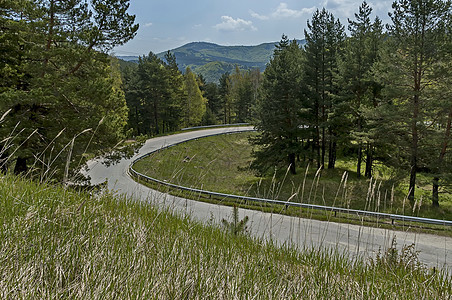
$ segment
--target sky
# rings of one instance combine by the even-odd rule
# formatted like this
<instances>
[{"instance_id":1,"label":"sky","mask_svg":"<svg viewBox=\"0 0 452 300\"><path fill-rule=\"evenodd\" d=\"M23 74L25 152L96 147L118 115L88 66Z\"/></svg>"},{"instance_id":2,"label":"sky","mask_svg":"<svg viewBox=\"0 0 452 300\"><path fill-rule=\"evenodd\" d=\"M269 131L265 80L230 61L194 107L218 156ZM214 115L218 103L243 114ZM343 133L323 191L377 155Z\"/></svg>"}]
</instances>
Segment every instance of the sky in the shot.
<instances>
[{"instance_id":1,"label":"sky","mask_svg":"<svg viewBox=\"0 0 452 300\"><path fill-rule=\"evenodd\" d=\"M130 0L129 13L136 15L136 21L140 26L136 37L124 45L115 48L113 52L118 56L131 55L146 55L150 52L158 53L176 48L191 42L210 42L222 45L257 45L263 43L280 41L282 34L286 34L290 39L303 39L307 21L310 20L315 10L325 8L340 20L342 24L347 25L347 18L354 19L354 16L363 0L219 0ZM378 15L384 24L389 22L388 13L391 9L392 1L382 0L368 0L368 4L373 8L373 18Z\"/></svg>"}]
</instances>

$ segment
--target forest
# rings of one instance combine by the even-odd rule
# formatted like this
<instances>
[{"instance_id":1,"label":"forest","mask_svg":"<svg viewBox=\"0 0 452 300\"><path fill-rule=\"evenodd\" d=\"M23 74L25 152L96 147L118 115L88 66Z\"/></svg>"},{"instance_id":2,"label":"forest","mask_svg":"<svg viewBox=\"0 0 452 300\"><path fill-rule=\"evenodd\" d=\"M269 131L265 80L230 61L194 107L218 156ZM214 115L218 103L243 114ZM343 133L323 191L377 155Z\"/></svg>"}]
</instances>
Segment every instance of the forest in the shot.
<instances>
[{"instance_id":1,"label":"forest","mask_svg":"<svg viewBox=\"0 0 452 300\"><path fill-rule=\"evenodd\" d=\"M295 174L299 165L308 162L320 168L334 168L338 157L354 158L357 176L371 178L376 167L384 166L395 170L394 177L409 180L408 200L414 205L419 172L430 179L432 206L439 206L441 193L451 193L452 179L451 126L452 114L451 86L452 45L451 2L439 0L397 0L393 3L389 24L382 24L380 18L372 16L372 8L364 1L353 17L344 24L325 9L316 9L303 32L307 43L302 46L283 35L265 71L236 69L231 73L225 73L217 83L210 83L187 68L183 73L178 68L177 57L169 51L162 60L153 53L140 57L137 64L120 67L117 59L108 54L115 47L133 39L138 29L134 16L127 13L129 1L119 0L66 1L2 0L0 15L0 46L2 57L0 64L0 111L3 116L0 122L2 170L65 181L78 171L88 158L107 153L127 139L165 134L189 126L248 122L255 125L260 135L251 141L256 147L252 167L261 175L276 166L290 166L290 171Z\"/></svg>"}]
</instances>

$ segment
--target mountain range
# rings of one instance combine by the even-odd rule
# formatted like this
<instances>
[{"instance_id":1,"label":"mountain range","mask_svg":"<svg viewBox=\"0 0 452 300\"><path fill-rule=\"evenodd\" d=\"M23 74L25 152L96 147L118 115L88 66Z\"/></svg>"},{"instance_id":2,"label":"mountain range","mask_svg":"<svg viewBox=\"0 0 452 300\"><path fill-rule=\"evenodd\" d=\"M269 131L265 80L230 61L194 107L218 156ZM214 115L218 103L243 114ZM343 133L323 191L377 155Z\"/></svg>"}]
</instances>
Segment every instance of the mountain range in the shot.
<instances>
[{"instance_id":1,"label":"mountain range","mask_svg":"<svg viewBox=\"0 0 452 300\"><path fill-rule=\"evenodd\" d=\"M193 42L169 51L175 55L180 70L184 73L188 66L194 73L202 75L207 82L218 82L221 75L227 72L231 73L235 70L236 66L243 70L258 69L263 72L267 64L271 58L277 42L265 43L255 46L223 46L212 43L202 42ZM132 62L138 62L138 56L116 56L122 60ZM166 52L156 54L159 58L163 59ZM305 40L297 40L299 44L304 45Z\"/></svg>"}]
</instances>

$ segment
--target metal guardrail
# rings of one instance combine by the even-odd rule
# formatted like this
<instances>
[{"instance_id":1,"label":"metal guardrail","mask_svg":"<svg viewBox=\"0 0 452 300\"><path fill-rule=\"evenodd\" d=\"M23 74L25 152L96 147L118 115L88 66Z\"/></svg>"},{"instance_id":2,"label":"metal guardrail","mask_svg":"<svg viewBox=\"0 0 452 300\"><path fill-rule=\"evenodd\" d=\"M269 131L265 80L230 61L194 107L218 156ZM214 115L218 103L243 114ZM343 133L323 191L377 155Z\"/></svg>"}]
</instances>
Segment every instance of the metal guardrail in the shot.
<instances>
[{"instance_id":1,"label":"metal guardrail","mask_svg":"<svg viewBox=\"0 0 452 300\"><path fill-rule=\"evenodd\" d=\"M145 181L152 182L167 186L173 188L185 191L226 199L230 199L271 204L296 207L310 209L328 211L336 213L344 213L359 216L363 216L389 219L393 222L395 221L412 222L437 225L452 226L452 221L434 219L417 217L394 214L367 211L319 205L293 202L271 199L260 198L237 195L220 193L193 188L186 187L159 180L140 173L133 169L133 165L138 161L155 153L177 145L183 143L205 137L244 132L251 130L246 130L244 131L237 131L225 133L219 133L186 140L173 144L157 149L135 159L129 167L129 174Z\"/></svg>"},{"instance_id":2,"label":"metal guardrail","mask_svg":"<svg viewBox=\"0 0 452 300\"><path fill-rule=\"evenodd\" d=\"M223 124L211 125L199 126L183 128L180 130L183 131L196 129L213 128L221 127L238 126L242 126L251 125L248 123L237 123L233 124Z\"/></svg>"}]
</instances>

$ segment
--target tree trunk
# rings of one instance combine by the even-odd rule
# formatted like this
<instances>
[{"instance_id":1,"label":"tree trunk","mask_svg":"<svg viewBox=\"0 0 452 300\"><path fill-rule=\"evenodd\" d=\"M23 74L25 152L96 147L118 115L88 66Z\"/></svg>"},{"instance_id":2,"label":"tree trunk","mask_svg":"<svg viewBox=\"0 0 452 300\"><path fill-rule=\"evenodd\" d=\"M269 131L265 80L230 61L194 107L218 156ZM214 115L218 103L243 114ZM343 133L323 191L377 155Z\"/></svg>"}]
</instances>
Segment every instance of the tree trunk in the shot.
<instances>
[{"instance_id":1,"label":"tree trunk","mask_svg":"<svg viewBox=\"0 0 452 300\"><path fill-rule=\"evenodd\" d=\"M372 144L368 143L367 145L366 160L366 164L365 175L367 178L371 178L372 177L373 161L373 148Z\"/></svg>"},{"instance_id":2,"label":"tree trunk","mask_svg":"<svg viewBox=\"0 0 452 300\"><path fill-rule=\"evenodd\" d=\"M157 106L156 99L153 104L154 112L154 116L155 130L156 134L158 134L161 132L159 131L158 116Z\"/></svg>"},{"instance_id":3,"label":"tree trunk","mask_svg":"<svg viewBox=\"0 0 452 300\"><path fill-rule=\"evenodd\" d=\"M358 153L357 162L357 177L360 178L361 176L361 172L362 156L362 143L360 142L358 146L358 151L357 155Z\"/></svg>"},{"instance_id":4,"label":"tree trunk","mask_svg":"<svg viewBox=\"0 0 452 300\"><path fill-rule=\"evenodd\" d=\"M450 108L448 117L444 136L444 140L442 145L438 163L438 168L439 168L440 168L444 160L445 155L448 147L448 143L449 143L452 124L452 105ZM439 207L439 184L440 178L436 176L433 180L432 197L432 206L437 207ZM439 169L436 171L440 174Z\"/></svg>"},{"instance_id":5,"label":"tree trunk","mask_svg":"<svg viewBox=\"0 0 452 300\"><path fill-rule=\"evenodd\" d=\"M410 163L410 169L409 190L408 199L413 207L415 200L415 187L416 183L417 167L417 143L413 142L412 149L412 151Z\"/></svg>"},{"instance_id":6,"label":"tree trunk","mask_svg":"<svg viewBox=\"0 0 452 300\"><path fill-rule=\"evenodd\" d=\"M28 170L27 163L27 159L23 157L17 157L15 166L14 170L14 174L16 175L25 174Z\"/></svg>"},{"instance_id":7,"label":"tree trunk","mask_svg":"<svg viewBox=\"0 0 452 300\"><path fill-rule=\"evenodd\" d=\"M42 73L41 76L44 77L47 70L46 69L49 62L49 52L51 48L53 41L53 37L54 31L53 33L55 22L55 13L54 6L55 2L54 1L50 1L49 14L50 14L49 19L48 32L46 45L45 52L48 54L45 54L45 58L43 62L44 66L42 69Z\"/></svg>"},{"instance_id":8,"label":"tree trunk","mask_svg":"<svg viewBox=\"0 0 452 300\"><path fill-rule=\"evenodd\" d=\"M358 143L358 147L357 168L357 177L360 178L361 176L362 155L363 147L363 145L361 141L359 141ZM361 117L358 113L357 124L357 128L359 133L363 132L362 131L362 128ZM360 106L361 100L361 99L358 95L358 111Z\"/></svg>"},{"instance_id":9,"label":"tree trunk","mask_svg":"<svg viewBox=\"0 0 452 300\"><path fill-rule=\"evenodd\" d=\"M417 123L419 114L419 95L415 94L413 98L413 114L411 128L412 136L411 147L410 170L409 191L408 198L412 206L414 205L415 199L416 178L417 172L418 148L418 144L419 140ZM420 86L420 84L416 84L416 87ZM417 92L421 88L416 88Z\"/></svg>"},{"instance_id":10,"label":"tree trunk","mask_svg":"<svg viewBox=\"0 0 452 300\"><path fill-rule=\"evenodd\" d=\"M319 119L320 118L316 117L316 131L314 145L316 151L317 169L319 169L321 165L321 161L320 146L320 132L319 123Z\"/></svg>"},{"instance_id":11,"label":"tree trunk","mask_svg":"<svg viewBox=\"0 0 452 300\"><path fill-rule=\"evenodd\" d=\"M335 139L334 133L330 132L332 131L330 130L329 153L329 158L328 165L328 169L334 169L335 167L336 158L337 148L336 137Z\"/></svg>"},{"instance_id":12,"label":"tree trunk","mask_svg":"<svg viewBox=\"0 0 452 300\"><path fill-rule=\"evenodd\" d=\"M296 174L295 158L295 156L296 158L295 153L290 153L289 155L288 153L288 158L290 166L289 171L290 169L291 174Z\"/></svg>"},{"instance_id":13,"label":"tree trunk","mask_svg":"<svg viewBox=\"0 0 452 300\"><path fill-rule=\"evenodd\" d=\"M337 156L337 145L336 141L333 141L331 145L329 161L328 169L333 169L335 168L335 164Z\"/></svg>"},{"instance_id":14,"label":"tree trunk","mask_svg":"<svg viewBox=\"0 0 452 300\"><path fill-rule=\"evenodd\" d=\"M322 129L322 133L321 150L321 168L323 169L325 165L326 146L326 131L324 126ZM325 111L325 107L323 107L322 110L322 118L324 122L325 115L324 117Z\"/></svg>"},{"instance_id":15,"label":"tree trunk","mask_svg":"<svg viewBox=\"0 0 452 300\"><path fill-rule=\"evenodd\" d=\"M434 177L433 181L432 196L432 206L435 207L439 207L439 182L440 178L438 177Z\"/></svg>"},{"instance_id":16,"label":"tree trunk","mask_svg":"<svg viewBox=\"0 0 452 300\"><path fill-rule=\"evenodd\" d=\"M309 162L312 163L313 163L315 155L315 137L313 137L312 142L310 145L311 151L310 157L309 158Z\"/></svg>"}]
</instances>

